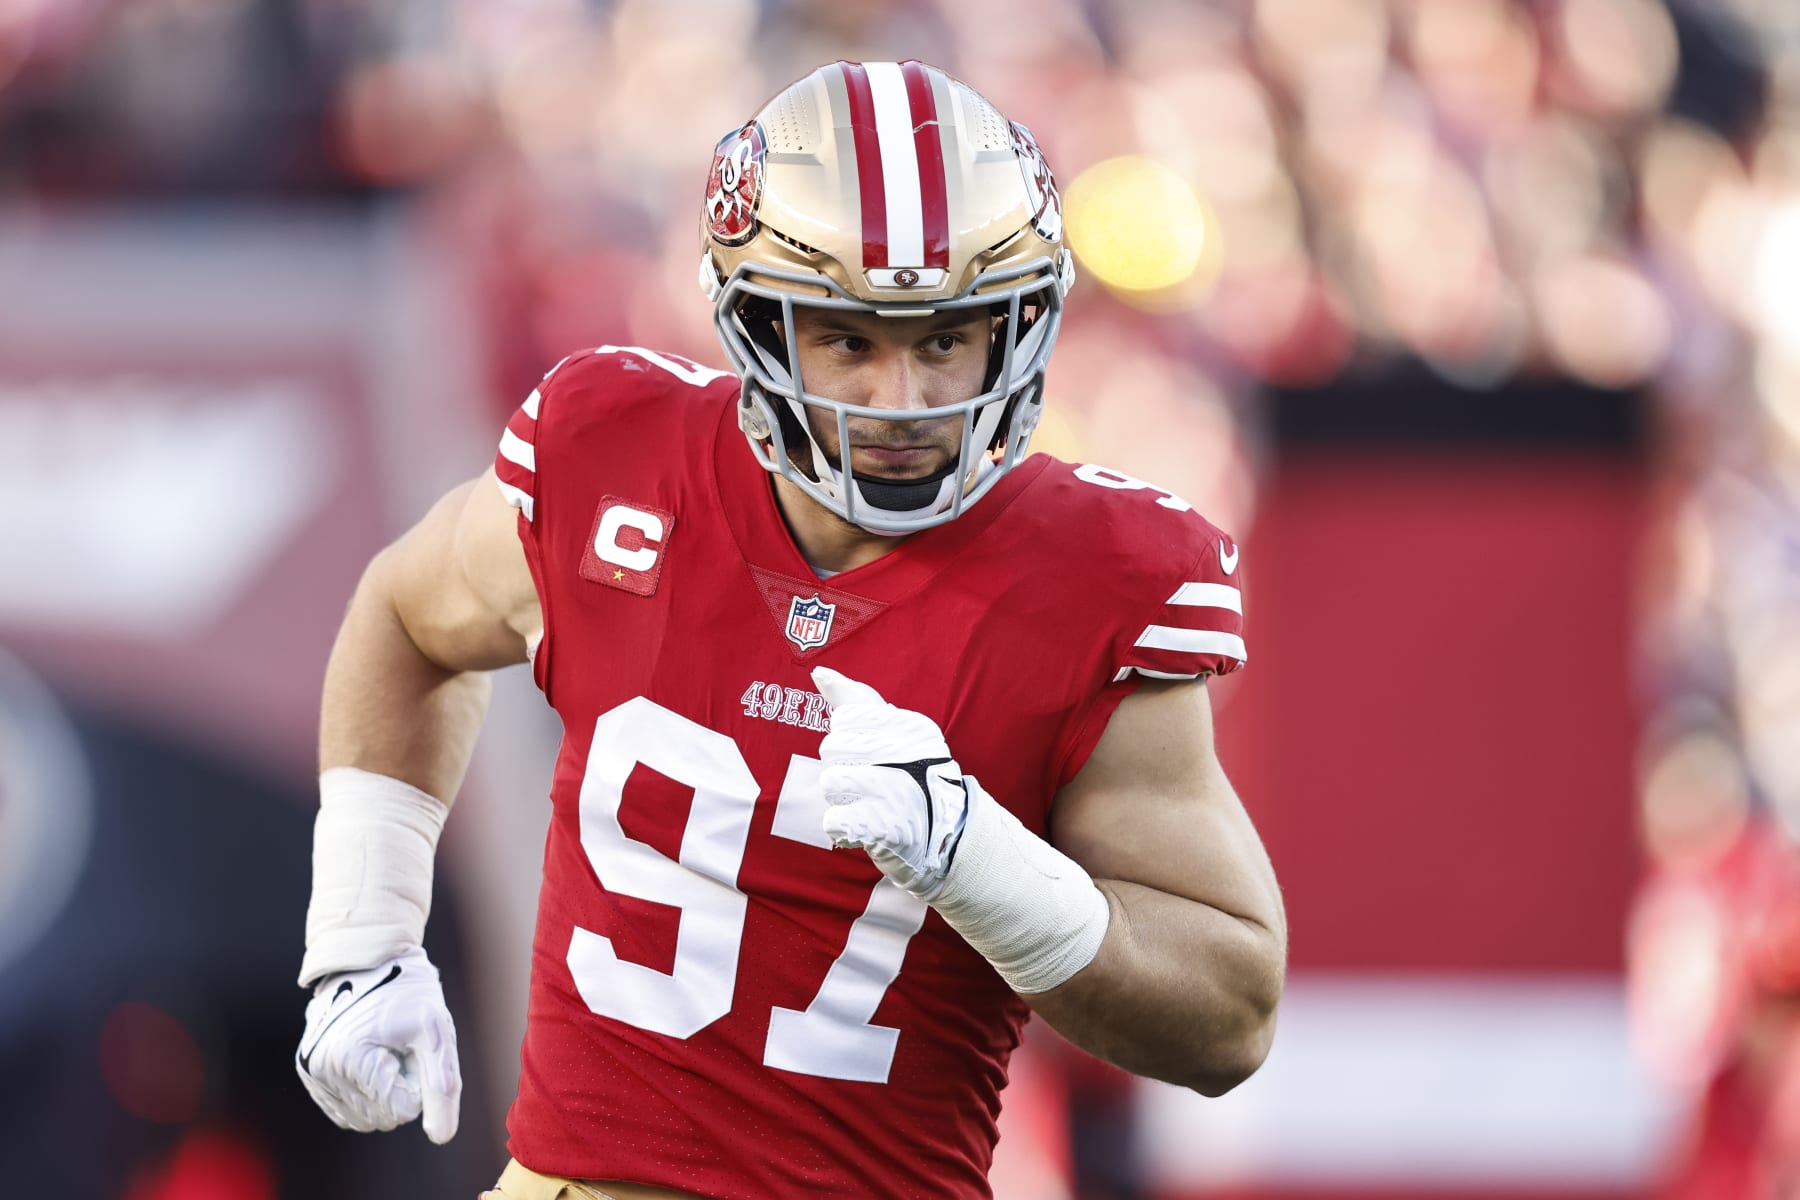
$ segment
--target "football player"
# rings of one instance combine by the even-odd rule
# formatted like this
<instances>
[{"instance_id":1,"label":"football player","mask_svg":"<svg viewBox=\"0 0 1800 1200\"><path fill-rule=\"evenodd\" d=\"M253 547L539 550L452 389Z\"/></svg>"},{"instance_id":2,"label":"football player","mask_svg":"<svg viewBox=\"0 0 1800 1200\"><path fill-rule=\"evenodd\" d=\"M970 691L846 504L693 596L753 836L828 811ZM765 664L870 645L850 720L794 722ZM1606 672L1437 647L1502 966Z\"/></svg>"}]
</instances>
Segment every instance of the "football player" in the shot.
<instances>
[{"instance_id":1,"label":"football player","mask_svg":"<svg viewBox=\"0 0 1800 1200\"><path fill-rule=\"evenodd\" d=\"M367 568L331 656L323 701L321 794L302 984L313 991L296 1067L322 1109L347 1129L388 1129L417 1117L440 1143L456 1132L459 1086L453 1024L422 943L435 844L485 710L487 670L527 660L566 731L554 775L519 1093L508 1120L511 1161L493 1194L515 1197L984 1197L1007 1061L1033 1011L1078 1045L1132 1071L1218 1095L1247 1077L1267 1055L1284 971L1285 919L1269 860L1215 757L1206 678L1243 664L1239 547L1177 497L1112 470L1026 456L1072 272L1054 181L1031 134L941 69L914 62L827 64L786 89L717 146L702 211L701 277L732 374L647 349L605 346L565 358L510 420L493 470L454 491Z\"/></svg>"}]
</instances>

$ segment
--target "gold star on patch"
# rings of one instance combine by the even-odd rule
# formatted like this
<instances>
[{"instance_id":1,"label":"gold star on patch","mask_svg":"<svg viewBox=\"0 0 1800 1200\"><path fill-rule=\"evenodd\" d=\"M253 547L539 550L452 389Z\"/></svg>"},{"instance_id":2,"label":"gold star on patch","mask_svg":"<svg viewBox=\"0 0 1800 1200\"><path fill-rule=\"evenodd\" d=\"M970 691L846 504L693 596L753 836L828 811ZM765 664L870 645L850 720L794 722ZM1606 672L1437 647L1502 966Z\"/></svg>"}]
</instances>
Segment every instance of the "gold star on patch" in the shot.
<instances>
[{"instance_id":1,"label":"gold star on patch","mask_svg":"<svg viewBox=\"0 0 1800 1200\"><path fill-rule=\"evenodd\" d=\"M622 569L615 569L613 573L613 579L616 581L622 581L624 577L624 573Z\"/></svg>"}]
</instances>

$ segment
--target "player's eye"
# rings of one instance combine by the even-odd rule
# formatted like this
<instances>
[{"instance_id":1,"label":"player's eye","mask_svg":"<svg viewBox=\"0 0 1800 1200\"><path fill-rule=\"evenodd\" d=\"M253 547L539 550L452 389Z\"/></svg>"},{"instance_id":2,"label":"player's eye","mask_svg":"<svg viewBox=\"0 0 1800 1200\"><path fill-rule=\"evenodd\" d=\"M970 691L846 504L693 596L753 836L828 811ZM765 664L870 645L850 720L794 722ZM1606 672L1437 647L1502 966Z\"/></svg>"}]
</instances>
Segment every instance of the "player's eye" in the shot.
<instances>
[{"instance_id":1,"label":"player's eye","mask_svg":"<svg viewBox=\"0 0 1800 1200\"><path fill-rule=\"evenodd\" d=\"M854 355L866 352L871 347L868 339L855 335L844 334L832 337L826 344L832 349L844 354Z\"/></svg>"},{"instance_id":2,"label":"player's eye","mask_svg":"<svg viewBox=\"0 0 1800 1200\"><path fill-rule=\"evenodd\" d=\"M927 345L932 352L942 355L947 355L953 352L963 341L961 335L953 333L945 333L936 335L928 341Z\"/></svg>"}]
</instances>

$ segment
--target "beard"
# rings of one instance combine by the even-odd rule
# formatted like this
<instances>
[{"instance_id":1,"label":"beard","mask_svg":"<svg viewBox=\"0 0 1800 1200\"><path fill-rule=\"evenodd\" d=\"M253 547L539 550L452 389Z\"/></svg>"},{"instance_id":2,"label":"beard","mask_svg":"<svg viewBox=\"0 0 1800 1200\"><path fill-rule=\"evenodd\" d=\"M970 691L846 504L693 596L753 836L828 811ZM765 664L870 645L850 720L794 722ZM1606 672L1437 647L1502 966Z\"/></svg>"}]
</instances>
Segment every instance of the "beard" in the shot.
<instances>
[{"instance_id":1,"label":"beard","mask_svg":"<svg viewBox=\"0 0 1800 1200\"><path fill-rule=\"evenodd\" d=\"M901 481L941 478L960 458L963 419L959 417L901 420L853 419L849 424L851 469L856 477ZM830 414L814 411L808 413L811 436L835 472L843 467L837 427ZM812 445L802 444L792 447L791 458L816 479L819 473L812 469Z\"/></svg>"}]
</instances>

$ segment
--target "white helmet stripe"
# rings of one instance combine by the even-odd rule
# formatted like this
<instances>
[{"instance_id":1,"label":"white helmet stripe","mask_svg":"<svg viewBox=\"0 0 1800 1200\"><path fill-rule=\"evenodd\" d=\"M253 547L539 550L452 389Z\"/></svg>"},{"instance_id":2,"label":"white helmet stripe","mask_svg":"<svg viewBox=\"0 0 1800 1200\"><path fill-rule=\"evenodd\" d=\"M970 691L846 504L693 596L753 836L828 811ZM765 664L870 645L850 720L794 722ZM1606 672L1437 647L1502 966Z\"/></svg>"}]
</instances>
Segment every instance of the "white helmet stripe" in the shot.
<instances>
[{"instance_id":1,"label":"white helmet stripe","mask_svg":"<svg viewBox=\"0 0 1800 1200\"><path fill-rule=\"evenodd\" d=\"M876 127L879 139L887 220L889 266L925 266L923 216L919 166L905 81L899 64L892 62L865 63L874 104Z\"/></svg>"},{"instance_id":2,"label":"white helmet stripe","mask_svg":"<svg viewBox=\"0 0 1800 1200\"><path fill-rule=\"evenodd\" d=\"M840 63L848 99L864 221L864 268L894 267L941 268L948 266L948 200L943 145L933 81L924 63L910 62Z\"/></svg>"}]
</instances>

